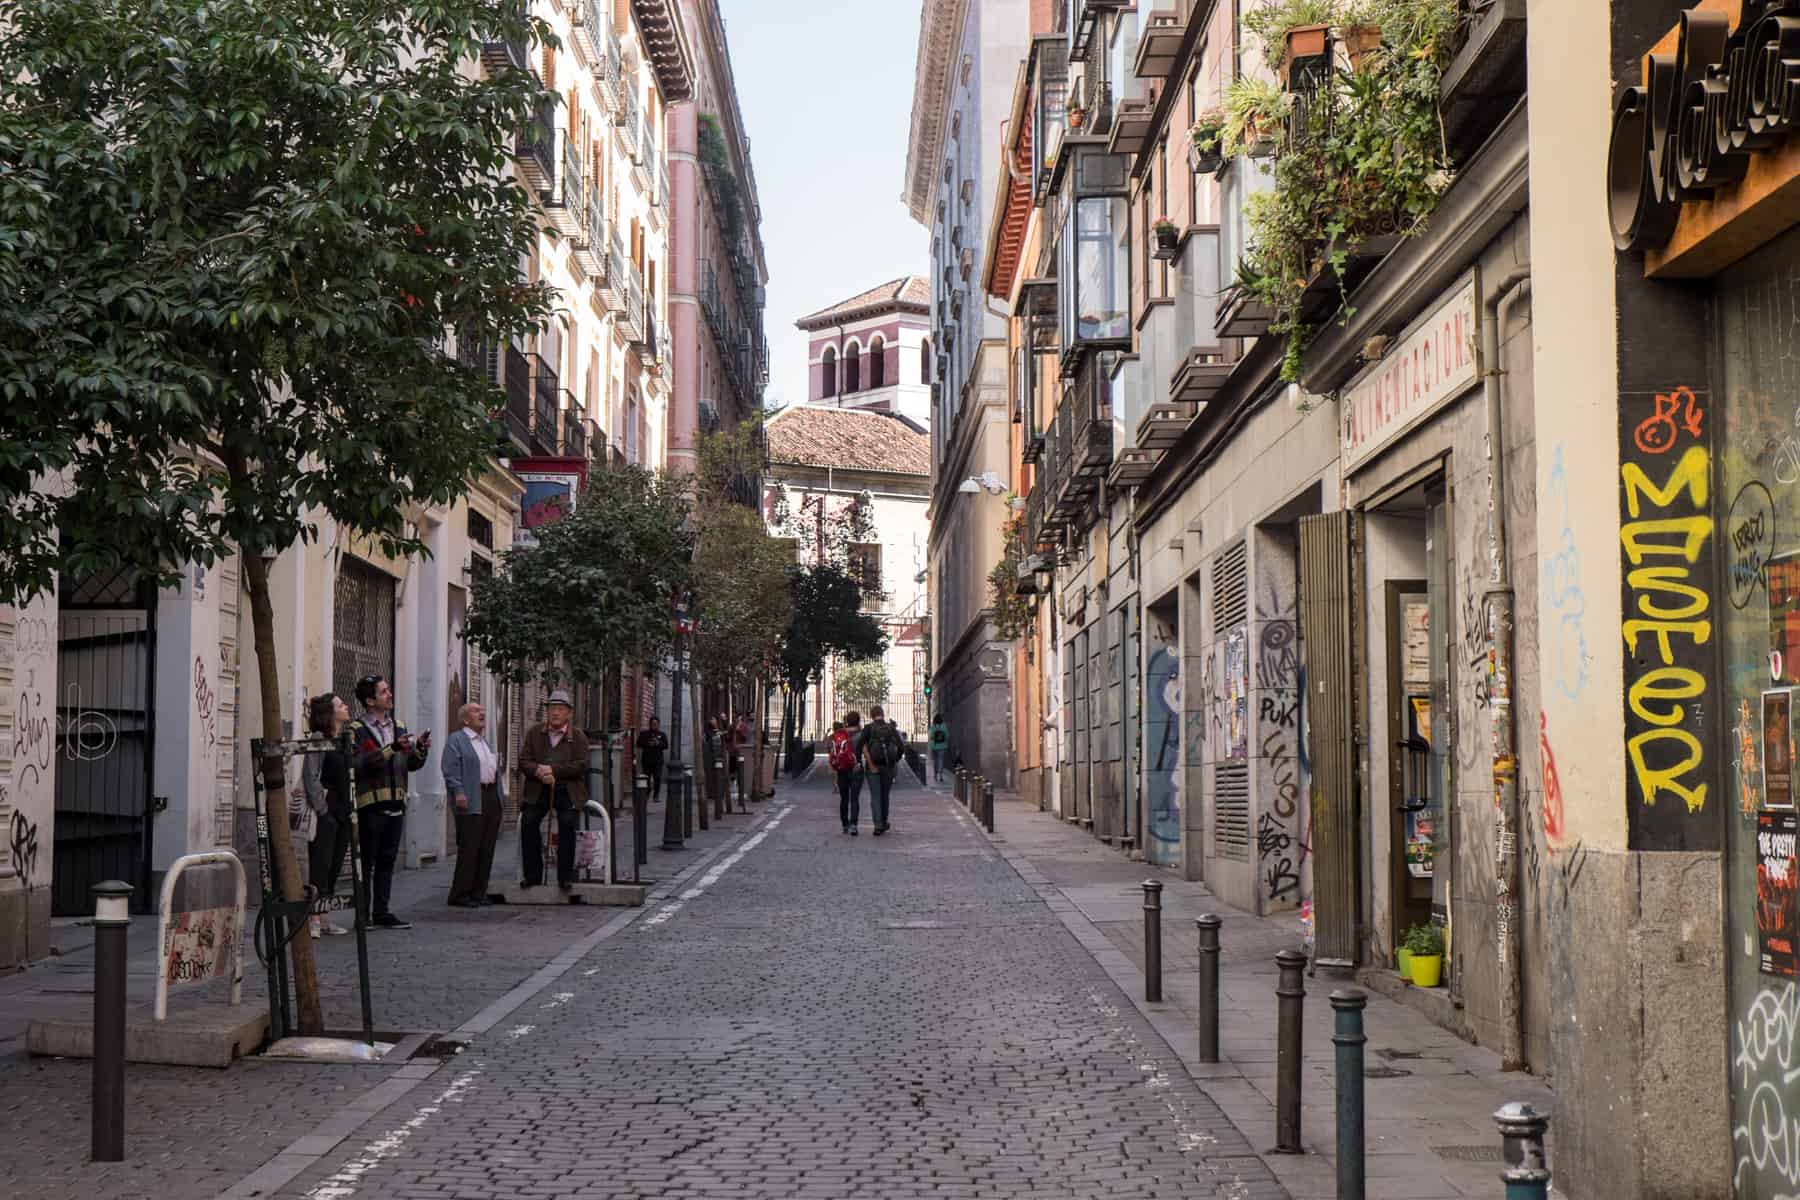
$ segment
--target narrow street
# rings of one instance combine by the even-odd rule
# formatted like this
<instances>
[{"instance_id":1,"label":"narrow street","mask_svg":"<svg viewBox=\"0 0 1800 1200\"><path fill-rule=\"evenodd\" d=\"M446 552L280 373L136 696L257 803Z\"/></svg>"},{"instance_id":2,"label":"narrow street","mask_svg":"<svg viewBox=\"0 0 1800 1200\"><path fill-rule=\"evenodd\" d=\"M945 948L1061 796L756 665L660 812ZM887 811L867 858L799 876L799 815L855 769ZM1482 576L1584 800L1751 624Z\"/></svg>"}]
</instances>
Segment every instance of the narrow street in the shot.
<instances>
[{"instance_id":1,"label":"narrow street","mask_svg":"<svg viewBox=\"0 0 1800 1200\"><path fill-rule=\"evenodd\" d=\"M1288 1195L1113 982L950 799L914 786L896 792L892 834L872 838L865 805L861 837L840 833L834 796L822 781L784 788L758 825L675 896L638 919L478 1037L463 1054L379 1114L279 1192L290 1197L735 1197L744 1198L1177 1196L1247 1200Z\"/></svg>"}]
</instances>

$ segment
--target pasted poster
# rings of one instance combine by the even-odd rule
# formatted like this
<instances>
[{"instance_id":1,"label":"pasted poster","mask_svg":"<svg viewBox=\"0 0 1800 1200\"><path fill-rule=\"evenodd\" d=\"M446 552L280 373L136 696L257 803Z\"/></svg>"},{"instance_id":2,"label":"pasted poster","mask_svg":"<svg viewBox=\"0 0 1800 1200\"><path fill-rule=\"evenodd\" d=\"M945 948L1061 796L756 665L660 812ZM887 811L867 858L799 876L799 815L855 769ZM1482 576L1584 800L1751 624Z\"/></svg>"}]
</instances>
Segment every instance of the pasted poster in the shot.
<instances>
[{"instance_id":1,"label":"pasted poster","mask_svg":"<svg viewBox=\"0 0 1800 1200\"><path fill-rule=\"evenodd\" d=\"M1756 923L1758 929L1761 973L1793 979L1797 976L1796 935L1796 830L1800 817L1791 812L1763 812L1758 814Z\"/></svg>"},{"instance_id":2,"label":"pasted poster","mask_svg":"<svg viewBox=\"0 0 1800 1200\"><path fill-rule=\"evenodd\" d=\"M237 913L235 906L182 912L171 914L164 947L164 968L170 987L230 976L238 944Z\"/></svg>"},{"instance_id":3,"label":"pasted poster","mask_svg":"<svg viewBox=\"0 0 1800 1200\"><path fill-rule=\"evenodd\" d=\"M1769 668L1771 681L1776 684L1791 685L1800 684L1800 553L1790 553L1768 559L1764 569L1769 604L1770 638Z\"/></svg>"},{"instance_id":4,"label":"pasted poster","mask_svg":"<svg viewBox=\"0 0 1800 1200\"><path fill-rule=\"evenodd\" d=\"M1763 720L1763 800L1768 809L1793 809L1793 736L1791 722L1791 693L1785 689L1765 691L1762 696Z\"/></svg>"},{"instance_id":5,"label":"pasted poster","mask_svg":"<svg viewBox=\"0 0 1800 1200\"><path fill-rule=\"evenodd\" d=\"M1408 689L1427 689L1430 684L1430 607L1427 599L1421 596L1403 600L1402 632L1403 638L1403 684Z\"/></svg>"},{"instance_id":6,"label":"pasted poster","mask_svg":"<svg viewBox=\"0 0 1800 1200\"><path fill-rule=\"evenodd\" d=\"M1415 878L1430 879L1434 876L1436 828L1439 806L1432 802L1429 784L1430 771L1429 760L1431 732L1431 702L1428 696L1408 696L1414 722L1412 736L1418 744L1407 752L1416 756L1414 784L1418 794L1404 794L1405 860L1408 873Z\"/></svg>"},{"instance_id":7,"label":"pasted poster","mask_svg":"<svg viewBox=\"0 0 1800 1200\"><path fill-rule=\"evenodd\" d=\"M1151 861L1167 865L1176 862L1180 852L1181 826L1180 753L1181 691L1180 660L1173 647L1163 644L1151 655L1146 672L1146 714L1144 734L1145 798L1148 837L1146 852Z\"/></svg>"},{"instance_id":8,"label":"pasted poster","mask_svg":"<svg viewBox=\"0 0 1800 1200\"><path fill-rule=\"evenodd\" d=\"M1225 758L1242 760L1248 758L1248 711L1249 669L1247 628L1241 624L1227 633L1224 650Z\"/></svg>"}]
</instances>

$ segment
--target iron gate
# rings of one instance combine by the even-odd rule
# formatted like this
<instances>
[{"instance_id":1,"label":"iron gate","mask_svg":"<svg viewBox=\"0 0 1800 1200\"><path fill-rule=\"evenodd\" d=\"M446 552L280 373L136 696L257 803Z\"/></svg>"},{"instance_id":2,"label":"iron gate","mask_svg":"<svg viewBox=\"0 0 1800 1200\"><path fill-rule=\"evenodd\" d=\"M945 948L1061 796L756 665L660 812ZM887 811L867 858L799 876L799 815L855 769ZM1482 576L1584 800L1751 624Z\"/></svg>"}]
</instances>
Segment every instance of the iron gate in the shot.
<instances>
[{"instance_id":1,"label":"iron gate","mask_svg":"<svg viewBox=\"0 0 1800 1200\"><path fill-rule=\"evenodd\" d=\"M395 664L395 632L396 582L393 577L363 561L346 555L340 557L335 587L334 608L333 689L355 713L360 709L355 696L356 681L367 675L379 675L393 683Z\"/></svg>"},{"instance_id":2,"label":"iron gate","mask_svg":"<svg viewBox=\"0 0 1800 1200\"><path fill-rule=\"evenodd\" d=\"M154 591L129 570L78 577L65 576L60 587L56 713L57 766L52 883L52 915L83 916L93 912L92 885L117 878L134 886L133 908L147 912L151 852L151 816L158 803L152 794L154 723L152 704L155 658Z\"/></svg>"}]
</instances>

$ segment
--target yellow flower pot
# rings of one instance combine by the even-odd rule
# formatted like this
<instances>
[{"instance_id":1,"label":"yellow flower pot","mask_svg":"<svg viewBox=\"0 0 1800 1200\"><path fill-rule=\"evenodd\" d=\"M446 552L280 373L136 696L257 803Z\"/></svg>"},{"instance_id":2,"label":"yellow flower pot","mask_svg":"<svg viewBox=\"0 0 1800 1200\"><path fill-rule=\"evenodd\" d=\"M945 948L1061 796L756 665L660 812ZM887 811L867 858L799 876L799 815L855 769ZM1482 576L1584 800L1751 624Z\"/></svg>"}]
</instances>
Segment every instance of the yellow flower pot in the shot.
<instances>
[{"instance_id":1,"label":"yellow flower pot","mask_svg":"<svg viewBox=\"0 0 1800 1200\"><path fill-rule=\"evenodd\" d=\"M1426 956L1415 954L1411 958L1411 979L1416 986L1429 988L1438 986L1441 979L1442 955Z\"/></svg>"},{"instance_id":2,"label":"yellow flower pot","mask_svg":"<svg viewBox=\"0 0 1800 1200\"><path fill-rule=\"evenodd\" d=\"M1412 951L1403 947L1396 951L1397 972L1404 979L1411 980L1411 971Z\"/></svg>"}]
</instances>

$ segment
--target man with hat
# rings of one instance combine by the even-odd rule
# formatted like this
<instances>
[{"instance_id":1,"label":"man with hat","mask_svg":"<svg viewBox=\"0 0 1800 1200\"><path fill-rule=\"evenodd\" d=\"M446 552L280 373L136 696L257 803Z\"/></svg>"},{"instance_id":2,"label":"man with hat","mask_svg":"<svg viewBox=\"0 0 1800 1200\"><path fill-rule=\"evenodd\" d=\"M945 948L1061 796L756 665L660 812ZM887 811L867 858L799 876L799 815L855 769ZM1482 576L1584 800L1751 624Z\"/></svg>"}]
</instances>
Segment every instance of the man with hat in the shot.
<instances>
[{"instance_id":1,"label":"man with hat","mask_svg":"<svg viewBox=\"0 0 1800 1200\"><path fill-rule=\"evenodd\" d=\"M546 815L554 811L557 823L557 871L559 887L568 892L575 882L577 815L587 804L586 777L589 744L583 733L572 725L572 700L567 690L555 689L548 698L545 720L531 727L524 736L520 761L525 783L524 805L521 810L522 887L532 887L543 883L544 859L541 824Z\"/></svg>"}]
</instances>

